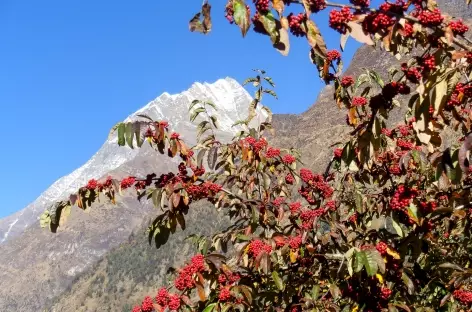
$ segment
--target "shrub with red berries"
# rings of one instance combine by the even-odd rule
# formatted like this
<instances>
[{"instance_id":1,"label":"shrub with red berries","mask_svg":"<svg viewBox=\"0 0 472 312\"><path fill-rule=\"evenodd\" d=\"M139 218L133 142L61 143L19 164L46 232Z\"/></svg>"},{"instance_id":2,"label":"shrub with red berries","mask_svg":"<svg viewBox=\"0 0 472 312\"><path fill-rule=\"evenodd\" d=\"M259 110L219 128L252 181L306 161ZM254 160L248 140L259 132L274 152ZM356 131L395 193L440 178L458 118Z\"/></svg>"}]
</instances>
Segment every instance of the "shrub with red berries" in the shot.
<instances>
[{"instance_id":1,"label":"shrub with red berries","mask_svg":"<svg viewBox=\"0 0 472 312\"><path fill-rule=\"evenodd\" d=\"M109 177L103 182L92 179L66 199L52 206L40 218L41 225L55 232L64 222L73 206L93 210L100 195L115 204L130 187L141 201L149 200L158 209L147 231L158 248L172 235L196 220L187 216L198 200L213 206L228 224L215 230L211 223L212 237L193 235L189 240L199 252L173 271L172 280L151 297L139 300L132 312L221 310L340 311L429 310L439 311L468 310L472 305L469 271L471 261L469 243L472 232L472 168L468 154L472 148L472 83L472 47L463 36L469 28L460 20L452 20L439 10L434 1L406 0L385 1L375 8L366 0L351 0L352 5L328 3L323 0L289 1L252 0L257 13L252 16L253 30L269 36L271 44L284 54L288 52L288 40L306 40L310 46L310 57L325 84L334 81L333 102L342 109L347 109L348 131L337 131L331 146L320 140L321 148L334 148L332 156L316 152L303 158L296 150L276 147L267 132L272 129L270 110L264 105L267 95L275 95L273 81L261 69L248 81L256 90L248 115L234 126L239 129L232 140L222 138L214 114L219 103L194 100L190 108L191 120L199 120L197 141L190 149L178 133L172 132L168 123L143 116L117 125L118 145L140 146L144 144L160 154L173 158L174 170L168 173L152 173L116 180ZM341 52L327 48L314 14L329 5L341 8L329 12L329 25L341 34L342 49L349 37L383 50L403 61L381 74L366 61L366 68L352 76L343 76ZM227 19L238 26L244 35L250 30L251 15L244 1L228 1L225 11ZM327 161L325 168L298 168L298 159L308 166L322 157ZM208 6L207 2L199 16L208 27ZM313 122L326 122L322 113ZM301 146L293 139L288 145ZM207 219L202 226L209 226L212 220ZM286 37L287 29L295 36ZM308 126L306 119L297 119Z\"/></svg>"}]
</instances>

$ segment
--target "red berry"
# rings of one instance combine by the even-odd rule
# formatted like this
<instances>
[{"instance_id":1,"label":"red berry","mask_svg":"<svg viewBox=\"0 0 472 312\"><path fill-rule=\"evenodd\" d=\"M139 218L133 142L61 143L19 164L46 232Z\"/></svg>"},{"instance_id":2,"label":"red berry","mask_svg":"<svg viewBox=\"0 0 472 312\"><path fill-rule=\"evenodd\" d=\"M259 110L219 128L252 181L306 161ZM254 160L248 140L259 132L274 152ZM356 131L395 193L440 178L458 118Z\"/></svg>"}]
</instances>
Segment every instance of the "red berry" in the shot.
<instances>
[{"instance_id":1,"label":"red berry","mask_svg":"<svg viewBox=\"0 0 472 312\"><path fill-rule=\"evenodd\" d=\"M161 288L158 292L156 296L156 303L164 307L167 306L169 298L169 294L166 288Z\"/></svg>"},{"instance_id":2,"label":"red berry","mask_svg":"<svg viewBox=\"0 0 472 312\"><path fill-rule=\"evenodd\" d=\"M274 158L280 155L280 150L276 148L269 147L266 152L266 158Z\"/></svg>"},{"instance_id":3,"label":"red berry","mask_svg":"<svg viewBox=\"0 0 472 312\"><path fill-rule=\"evenodd\" d=\"M300 13L296 15L292 13L290 13L287 17L287 18L289 25L290 30L292 34L298 37L303 36L305 36L305 32L303 31L301 27L302 23L306 20L306 18L305 14Z\"/></svg>"},{"instance_id":4,"label":"red berry","mask_svg":"<svg viewBox=\"0 0 472 312\"><path fill-rule=\"evenodd\" d=\"M295 180L292 174L288 173L290 174L287 174L285 178L285 182L290 185L292 185L295 181Z\"/></svg>"},{"instance_id":5,"label":"red berry","mask_svg":"<svg viewBox=\"0 0 472 312\"><path fill-rule=\"evenodd\" d=\"M219 299L219 301L223 302L227 301L231 299L231 293L228 287L223 287L220 291L218 299Z\"/></svg>"},{"instance_id":6,"label":"red berry","mask_svg":"<svg viewBox=\"0 0 472 312\"><path fill-rule=\"evenodd\" d=\"M342 155L343 151L343 149L341 148L336 148L334 151L334 156L336 159L340 159Z\"/></svg>"}]
</instances>

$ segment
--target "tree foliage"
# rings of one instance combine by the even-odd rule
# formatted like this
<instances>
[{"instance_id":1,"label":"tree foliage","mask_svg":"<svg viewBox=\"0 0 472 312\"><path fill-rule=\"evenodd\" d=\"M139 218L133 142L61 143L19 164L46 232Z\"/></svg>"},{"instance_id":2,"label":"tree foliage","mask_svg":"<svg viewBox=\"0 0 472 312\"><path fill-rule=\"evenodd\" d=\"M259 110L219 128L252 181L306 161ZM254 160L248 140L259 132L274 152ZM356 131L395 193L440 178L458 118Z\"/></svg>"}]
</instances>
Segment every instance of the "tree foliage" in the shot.
<instances>
[{"instance_id":1,"label":"tree foliage","mask_svg":"<svg viewBox=\"0 0 472 312\"><path fill-rule=\"evenodd\" d=\"M272 45L285 56L289 50L289 32L295 37L306 38L310 50L309 57L326 83L334 85L333 104L347 111L346 122L352 129L350 139L333 151L333 158L323 173L317 174L306 168L299 168L299 155L294 151L270 146L265 135L271 128L271 111L262 105L264 95L276 96L272 79L262 70L256 70L257 76L244 81L257 89L246 120L236 122L242 129L229 144L220 142L216 136L218 103L194 101L190 108L190 120L202 120L197 127L198 145L189 148L177 133L170 133L168 123L141 116L139 121L118 124L114 129L120 146L139 147L146 141L159 153L182 159L177 171L157 176L154 172L145 177L129 177L119 181L111 177L101 182L92 180L67 200L56 204L42 215L40 223L54 231L66 220L73 205L86 210L103 195L115 202L115 195L134 187L138 198L151 200L160 211L149 227L149 241L161 247L178 227L186 228L186 213L195 201L206 200L231 217L231 226L212 237L191 236L200 251L182 268L176 269L173 285L159 290L155 298L148 297L132 311L462 311L472 305L471 232L471 177L467 154L472 146L471 128L472 56L470 44L464 36L468 28L462 21L453 19L440 11L434 0L385 2L378 8L370 8L368 0L352 0L350 5L329 3L323 0L257 0L252 8L243 0L229 0L226 6L226 18L239 27L244 37L252 25L255 32L268 36ZM411 55L408 61L390 70L388 79L368 68L357 77L342 76L341 53L328 49L312 15L328 7L337 7L330 12L330 26L339 32L341 50L349 36L363 43L377 46L399 57ZM190 30L207 33L211 30L210 4L204 1L202 9L190 22ZM408 108L404 123L387 128L391 112L399 106ZM266 120L254 128L250 122L258 114L266 115ZM300 13L287 12L298 7Z\"/></svg>"}]
</instances>

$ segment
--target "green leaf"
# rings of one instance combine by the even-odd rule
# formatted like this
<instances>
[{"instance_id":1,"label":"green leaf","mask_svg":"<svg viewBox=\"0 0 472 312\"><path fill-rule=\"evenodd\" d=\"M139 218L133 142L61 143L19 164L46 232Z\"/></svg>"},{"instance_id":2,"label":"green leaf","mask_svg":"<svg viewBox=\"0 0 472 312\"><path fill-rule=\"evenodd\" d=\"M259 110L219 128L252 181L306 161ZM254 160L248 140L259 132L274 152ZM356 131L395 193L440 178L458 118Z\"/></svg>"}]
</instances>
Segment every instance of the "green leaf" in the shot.
<instances>
[{"instance_id":1,"label":"green leaf","mask_svg":"<svg viewBox=\"0 0 472 312\"><path fill-rule=\"evenodd\" d=\"M250 14L247 8L246 9L246 4L244 0L233 0L233 10L234 14L233 15L235 23L240 27L242 34L243 38L246 35L249 29L250 23Z\"/></svg>"},{"instance_id":2,"label":"green leaf","mask_svg":"<svg viewBox=\"0 0 472 312\"><path fill-rule=\"evenodd\" d=\"M271 95L277 99L277 97L276 93L272 90L267 89L263 89L263 92Z\"/></svg>"},{"instance_id":3,"label":"green leaf","mask_svg":"<svg viewBox=\"0 0 472 312\"><path fill-rule=\"evenodd\" d=\"M317 300L319 296L320 286L318 285L314 285L312 289L312 290L311 294L312 300Z\"/></svg>"},{"instance_id":4,"label":"green leaf","mask_svg":"<svg viewBox=\"0 0 472 312\"><path fill-rule=\"evenodd\" d=\"M124 146L126 141L125 138L125 127L126 127L124 123L119 123L117 127L118 131L118 142L119 146Z\"/></svg>"},{"instance_id":5,"label":"green leaf","mask_svg":"<svg viewBox=\"0 0 472 312\"><path fill-rule=\"evenodd\" d=\"M273 271L272 274L272 276L276 286L279 290L283 290L284 288L284 284L282 280L278 274L277 271Z\"/></svg>"},{"instance_id":6,"label":"green leaf","mask_svg":"<svg viewBox=\"0 0 472 312\"><path fill-rule=\"evenodd\" d=\"M273 82L272 78L268 77L264 77L264 81L265 80L273 87L275 87L275 83Z\"/></svg>"},{"instance_id":7,"label":"green leaf","mask_svg":"<svg viewBox=\"0 0 472 312\"><path fill-rule=\"evenodd\" d=\"M408 292L410 295L414 294L415 289L412 281L407 274L403 272L402 275L402 279L404 283L407 287Z\"/></svg>"},{"instance_id":8,"label":"green leaf","mask_svg":"<svg viewBox=\"0 0 472 312\"><path fill-rule=\"evenodd\" d=\"M200 107L196 109L192 112L192 113L190 117L190 121L193 122L194 122L196 118L197 118L200 113L205 112L205 108L201 107Z\"/></svg>"},{"instance_id":9,"label":"green leaf","mask_svg":"<svg viewBox=\"0 0 472 312\"><path fill-rule=\"evenodd\" d=\"M215 116L211 115L210 118L213 125L217 130L218 128L217 118Z\"/></svg>"},{"instance_id":10,"label":"green leaf","mask_svg":"<svg viewBox=\"0 0 472 312\"><path fill-rule=\"evenodd\" d=\"M218 303L211 303L213 304L209 304L203 311L204 312L209 312L213 311L217 304Z\"/></svg>"},{"instance_id":11,"label":"green leaf","mask_svg":"<svg viewBox=\"0 0 472 312\"><path fill-rule=\"evenodd\" d=\"M280 34L278 30L276 20L272 12L273 11L268 11L264 14L259 14L259 19L258 19L262 24L264 28L264 29L270 37L271 39L272 44L276 44L279 40L280 36Z\"/></svg>"},{"instance_id":12,"label":"green leaf","mask_svg":"<svg viewBox=\"0 0 472 312\"><path fill-rule=\"evenodd\" d=\"M361 271L367 261L366 255L365 252L361 251L362 252L357 252L355 253L354 264L353 268L356 273Z\"/></svg>"},{"instance_id":13,"label":"green leaf","mask_svg":"<svg viewBox=\"0 0 472 312\"><path fill-rule=\"evenodd\" d=\"M152 199L153 205L157 208L159 208L161 203L161 199L163 191L162 189L154 189L152 193Z\"/></svg>"},{"instance_id":14,"label":"green leaf","mask_svg":"<svg viewBox=\"0 0 472 312\"><path fill-rule=\"evenodd\" d=\"M385 273L385 263L380 253L375 249L370 249L365 251L366 255L367 263L365 264L366 270L369 276L375 275L379 270L381 273Z\"/></svg>"},{"instance_id":15,"label":"green leaf","mask_svg":"<svg viewBox=\"0 0 472 312\"><path fill-rule=\"evenodd\" d=\"M126 141L129 147L133 149L134 149L133 143L134 131L134 123L130 122L128 123L126 123L125 129L125 133Z\"/></svg>"},{"instance_id":16,"label":"green leaf","mask_svg":"<svg viewBox=\"0 0 472 312\"><path fill-rule=\"evenodd\" d=\"M410 203L410 204L407 209L408 210L408 214L410 218L411 218L417 223L419 222L418 217L418 210L417 206L413 203Z\"/></svg>"}]
</instances>

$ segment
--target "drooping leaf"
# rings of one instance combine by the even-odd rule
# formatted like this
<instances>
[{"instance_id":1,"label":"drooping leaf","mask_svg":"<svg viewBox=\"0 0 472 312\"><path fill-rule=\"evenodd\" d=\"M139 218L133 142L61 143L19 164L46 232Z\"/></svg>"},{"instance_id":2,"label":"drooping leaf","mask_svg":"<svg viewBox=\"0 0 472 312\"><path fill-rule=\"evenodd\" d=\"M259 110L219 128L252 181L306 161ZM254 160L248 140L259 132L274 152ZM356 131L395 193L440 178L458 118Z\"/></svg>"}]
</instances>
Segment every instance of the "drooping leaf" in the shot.
<instances>
[{"instance_id":1,"label":"drooping leaf","mask_svg":"<svg viewBox=\"0 0 472 312\"><path fill-rule=\"evenodd\" d=\"M355 22L351 21L347 23L350 29L349 34L349 35L356 40L361 43L369 45L374 45L374 43L370 35L365 33L361 25Z\"/></svg>"},{"instance_id":2,"label":"drooping leaf","mask_svg":"<svg viewBox=\"0 0 472 312\"><path fill-rule=\"evenodd\" d=\"M126 142L125 137L125 129L126 127L124 123L119 123L117 127L118 131L118 145L120 146L124 146Z\"/></svg>"},{"instance_id":3,"label":"drooping leaf","mask_svg":"<svg viewBox=\"0 0 472 312\"><path fill-rule=\"evenodd\" d=\"M210 169L214 169L217 159L218 148L217 146L213 146L210 150L208 154L208 159L207 159Z\"/></svg>"},{"instance_id":4,"label":"drooping leaf","mask_svg":"<svg viewBox=\"0 0 472 312\"><path fill-rule=\"evenodd\" d=\"M128 122L130 123L126 123L125 130L125 136L127 145L131 148L134 149L133 143L134 133L134 123Z\"/></svg>"},{"instance_id":5,"label":"drooping leaf","mask_svg":"<svg viewBox=\"0 0 472 312\"><path fill-rule=\"evenodd\" d=\"M315 22L310 19L306 21L307 33L307 38L309 43L312 47L320 56L325 57L326 57L327 52L327 48L324 40L319 29L315 23Z\"/></svg>"},{"instance_id":6,"label":"drooping leaf","mask_svg":"<svg viewBox=\"0 0 472 312\"><path fill-rule=\"evenodd\" d=\"M268 11L264 14L259 14L259 18L258 20L262 25L266 33L270 36L272 44L276 44L279 40L280 36L279 29L283 29L281 27L277 27L276 19L275 18L272 12L273 11Z\"/></svg>"},{"instance_id":7,"label":"drooping leaf","mask_svg":"<svg viewBox=\"0 0 472 312\"><path fill-rule=\"evenodd\" d=\"M240 27L242 34L243 38L246 35L250 25L250 14L247 8L246 9L246 4L244 0L233 0L234 22Z\"/></svg>"}]
</instances>

